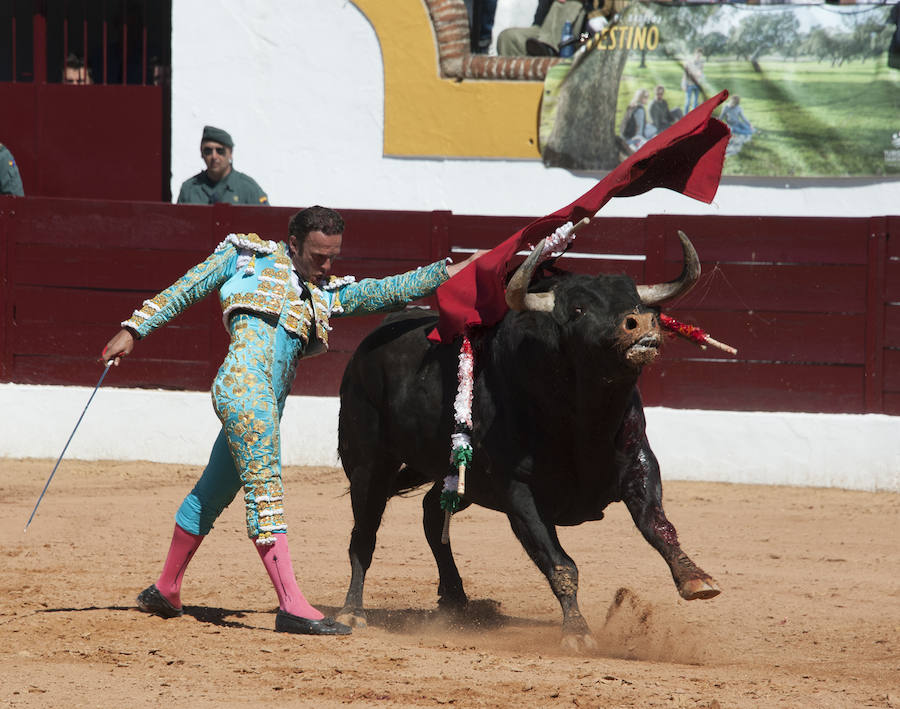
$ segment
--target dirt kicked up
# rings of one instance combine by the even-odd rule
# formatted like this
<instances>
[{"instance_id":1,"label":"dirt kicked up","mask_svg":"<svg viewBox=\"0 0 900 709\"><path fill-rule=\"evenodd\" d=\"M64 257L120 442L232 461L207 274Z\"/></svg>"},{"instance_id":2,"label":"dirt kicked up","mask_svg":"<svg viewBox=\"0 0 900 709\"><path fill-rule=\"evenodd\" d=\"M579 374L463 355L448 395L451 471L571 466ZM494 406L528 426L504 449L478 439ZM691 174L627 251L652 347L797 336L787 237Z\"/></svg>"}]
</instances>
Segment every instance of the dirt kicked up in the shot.
<instances>
[{"instance_id":1,"label":"dirt kicked up","mask_svg":"<svg viewBox=\"0 0 900 709\"><path fill-rule=\"evenodd\" d=\"M503 515L475 508L453 520L452 543L471 604L465 618L445 618L436 611L436 572L421 529L421 497L390 501L366 587L369 627L341 639L274 634L276 597L244 527L240 498L227 510L189 567L182 592L186 615L169 621L137 611L134 596L157 577L168 546L175 509L200 471L194 467L143 463L64 461L26 535L22 530L54 461L0 459L0 705L12 707L178 706L543 707L900 707L900 495L819 489L665 482L666 510L691 556L719 581L723 594L709 601L681 601L661 557L641 538L622 504L610 506L606 520L559 530L563 545L580 567L580 605L600 648L587 654L568 654L559 647L561 612L546 582L514 538ZM338 611L350 576L346 550L352 521L344 476L339 469L291 468L285 470L287 515L295 569L308 598L328 614Z\"/></svg>"}]
</instances>

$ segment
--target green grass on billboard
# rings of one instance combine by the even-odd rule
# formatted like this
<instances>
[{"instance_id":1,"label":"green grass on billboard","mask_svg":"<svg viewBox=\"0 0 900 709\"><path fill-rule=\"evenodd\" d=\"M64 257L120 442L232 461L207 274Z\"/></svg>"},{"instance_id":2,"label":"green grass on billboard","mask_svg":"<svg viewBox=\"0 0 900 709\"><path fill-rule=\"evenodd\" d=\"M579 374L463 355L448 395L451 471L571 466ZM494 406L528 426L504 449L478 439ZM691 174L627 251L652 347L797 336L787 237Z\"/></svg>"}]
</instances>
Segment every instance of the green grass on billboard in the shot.
<instances>
[{"instance_id":1,"label":"green grass on billboard","mask_svg":"<svg viewBox=\"0 0 900 709\"><path fill-rule=\"evenodd\" d=\"M806 177L889 176L900 175L900 160L891 141L892 135L900 132L900 71L889 68L883 58L845 61L839 65L806 57L795 60L760 57L757 71L749 61L709 59L704 68L704 88L708 98L724 89L741 97L741 105L747 118L758 132L737 154L727 157L723 174L739 176ZM647 58L645 67L636 56L628 60L620 83L616 122L618 127L625 108L638 88L648 88L652 99L654 86L663 84L670 108L684 105L684 95L680 83L683 70L677 61Z\"/></svg>"}]
</instances>

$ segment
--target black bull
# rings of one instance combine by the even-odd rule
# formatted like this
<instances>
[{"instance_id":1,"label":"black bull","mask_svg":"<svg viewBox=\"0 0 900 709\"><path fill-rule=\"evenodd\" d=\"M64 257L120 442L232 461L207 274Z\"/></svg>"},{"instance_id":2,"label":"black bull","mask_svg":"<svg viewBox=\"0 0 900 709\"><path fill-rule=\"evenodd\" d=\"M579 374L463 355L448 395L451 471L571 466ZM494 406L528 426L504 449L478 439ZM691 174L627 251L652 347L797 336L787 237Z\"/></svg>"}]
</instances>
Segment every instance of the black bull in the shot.
<instances>
[{"instance_id":1,"label":"black bull","mask_svg":"<svg viewBox=\"0 0 900 709\"><path fill-rule=\"evenodd\" d=\"M687 291L699 278L699 261L688 239L680 232L685 264L680 278L669 283L637 286L624 275L553 275L527 288L538 262L539 245L510 281L506 297L511 309L500 323L472 338L475 355L472 445L473 459L468 472L463 507L472 503L505 513L517 538L546 577L562 608L564 643L592 645L590 631L577 606L578 569L558 541L556 526L601 519L608 503L623 500L639 530L667 563L683 599L710 598L720 593L714 581L682 552L675 529L664 515L659 467L645 435L645 420L637 383L642 367L657 357L660 341L657 305ZM425 338L436 322L433 314L409 311L389 319L364 339L349 362L340 388L339 451L350 485L354 523L349 548L352 576L340 620L364 627L363 588L387 499L427 483L433 483L423 500L424 530L439 569L439 605L459 609L468 602L449 544L441 544L443 514L439 498L448 464L460 342L436 345Z\"/></svg>"}]
</instances>

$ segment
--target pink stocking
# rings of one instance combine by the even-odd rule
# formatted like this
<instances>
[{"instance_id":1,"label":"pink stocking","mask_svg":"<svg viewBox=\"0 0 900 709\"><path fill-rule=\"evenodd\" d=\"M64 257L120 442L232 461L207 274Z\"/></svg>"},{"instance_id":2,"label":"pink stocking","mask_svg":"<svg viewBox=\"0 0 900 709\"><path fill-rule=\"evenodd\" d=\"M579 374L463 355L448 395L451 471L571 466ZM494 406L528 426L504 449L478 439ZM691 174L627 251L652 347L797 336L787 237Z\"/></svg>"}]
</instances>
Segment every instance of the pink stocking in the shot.
<instances>
[{"instance_id":1,"label":"pink stocking","mask_svg":"<svg viewBox=\"0 0 900 709\"><path fill-rule=\"evenodd\" d=\"M272 535L275 540L274 544L255 545L272 582L278 597L280 609L293 615L312 620L322 619L324 615L308 603L297 584L292 565L286 534L278 533Z\"/></svg>"},{"instance_id":2,"label":"pink stocking","mask_svg":"<svg viewBox=\"0 0 900 709\"><path fill-rule=\"evenodd\" d=\"M205 536L191 534L176 524L169 550L162 573L156 583L156 587L165 598L176 608L181 608L180 590L184 573L191 559L203 540Z\"/></svg>"}]
</instances>

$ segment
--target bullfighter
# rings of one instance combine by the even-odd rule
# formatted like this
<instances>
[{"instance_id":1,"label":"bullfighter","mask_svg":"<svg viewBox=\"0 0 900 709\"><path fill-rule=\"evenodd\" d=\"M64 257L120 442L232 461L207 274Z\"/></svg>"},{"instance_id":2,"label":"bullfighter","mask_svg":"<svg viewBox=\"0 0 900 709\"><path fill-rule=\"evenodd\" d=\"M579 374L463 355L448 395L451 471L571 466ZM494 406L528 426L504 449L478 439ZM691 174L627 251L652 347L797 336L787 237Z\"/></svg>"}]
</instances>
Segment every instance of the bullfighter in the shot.
<instances>
[{"instance_id":1,"label":"bullfighter","mask_svg":"<svg viewBox=\"0 0 900 709\"><path fill-rule=\"evenodd\" d=\"M279 598L275 631L319 635L350 634L351 628L325 615L308 603L296 581L288 547L283 502L279 424L299 360L327 350L330 317L372 313L400 306L429 295L442 283L482 254L478 252L459 264L448 264L445 259L400 275L377 279L336 278L329 274L341 250L344 220L336 211L316 205L300 211L290 218L287 243L265 240L254 234L229 234L207 259L137 309L102 351L101 361L117 363L133 351L135 341L152 333L211 292L218 289L225 325L232 336L228 352L212 385L212 402L222 426L203 474L179 507L169 551L159 580L140 593L136 601L142 610L168 618L182 615L181 584L186 567L216 519L243 486L248 536L253 540Z\"/></svg>"}]
</instances>

